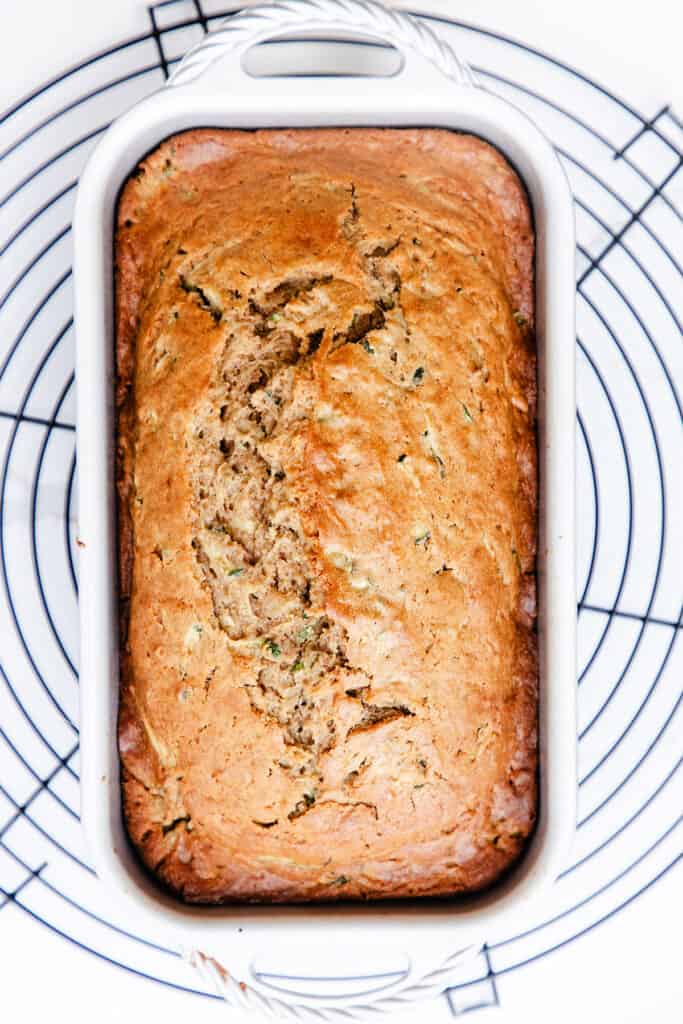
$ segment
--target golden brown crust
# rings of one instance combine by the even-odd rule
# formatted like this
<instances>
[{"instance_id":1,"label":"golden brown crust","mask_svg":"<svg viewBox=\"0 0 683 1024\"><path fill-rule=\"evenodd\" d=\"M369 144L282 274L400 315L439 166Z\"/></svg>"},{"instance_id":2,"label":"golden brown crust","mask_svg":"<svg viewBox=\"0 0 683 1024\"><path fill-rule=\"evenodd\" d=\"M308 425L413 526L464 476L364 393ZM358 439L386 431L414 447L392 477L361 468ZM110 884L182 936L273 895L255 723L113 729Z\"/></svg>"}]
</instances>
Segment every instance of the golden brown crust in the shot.
<instances>
[{"instance_id":1,"label":"golden brown crust","mask_svg":"<svg viewBox=\"0 0 683 1024\"><path fill-rule=\"evenodd\" d=\"M119 734L125 816L131 838L145 863L186 900L325 900L456 893L488 886L520 854L535 820L537 687L534 578L536 534L535 363L533 340L533 237L528 206L518 178L502 157L482 140L441 130L352 129L245 132L201 129L170 138L144 161L123 189L118 211L116 269L119 536L122 650Z\"/></svg>"}]
</instances>

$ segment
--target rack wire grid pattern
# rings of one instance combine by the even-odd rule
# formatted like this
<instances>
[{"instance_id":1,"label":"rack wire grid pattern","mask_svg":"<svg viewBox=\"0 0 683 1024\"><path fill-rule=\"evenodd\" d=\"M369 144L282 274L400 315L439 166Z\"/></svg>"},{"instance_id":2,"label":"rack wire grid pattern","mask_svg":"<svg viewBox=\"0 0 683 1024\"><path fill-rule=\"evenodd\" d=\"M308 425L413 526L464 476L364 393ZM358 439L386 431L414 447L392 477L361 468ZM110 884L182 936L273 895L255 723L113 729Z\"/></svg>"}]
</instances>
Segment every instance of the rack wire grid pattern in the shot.
<instances>
[{"instance_id":1,"label":"rack wire grid pattern","mask_svg":"<svg viewBox=\"0 0 683 1024\"><path fill-rule=\"evenodd\" d=\"M453 1016L499 1002L500 978L575 941L641 896L676 864L681 851L679 804L681 712L681 561L683 546L683 492L680 383L683 378L681 323L683 316L681 205L683 128L666 106L647 117L575 70L514 40L455 21L421 15L469 59L484 86L525 109L553 141L573 187L577 222L578 527L579 731L579 823L573 853L542 912L527 921L521 934L492 934L480 957L467 966L446 996ZM178 59L219 18L237 9L184 0L168 0L150 7L150 31L95 55L37 89L1 117L2 195L0 341L0 908L12 903L40 924L98 957L158 983L210 995L160 935L134 934L90 867L79 824L78 683L78 546L76 518L75 403L70 224L77 179L87 157L112 119L162 84ZM260 977L274 989L368 994L396 976L395 964L385 963L372 978L293 978L270 967Z\"/></svg>"}]
</instances>

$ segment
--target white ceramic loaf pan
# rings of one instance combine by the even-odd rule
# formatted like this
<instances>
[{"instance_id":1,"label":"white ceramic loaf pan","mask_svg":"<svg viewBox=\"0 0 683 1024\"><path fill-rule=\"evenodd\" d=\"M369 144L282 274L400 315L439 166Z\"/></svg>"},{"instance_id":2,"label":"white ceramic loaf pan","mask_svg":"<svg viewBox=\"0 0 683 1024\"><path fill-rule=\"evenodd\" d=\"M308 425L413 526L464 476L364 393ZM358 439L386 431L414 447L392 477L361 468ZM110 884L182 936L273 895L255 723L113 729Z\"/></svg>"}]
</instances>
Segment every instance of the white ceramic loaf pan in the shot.
<instances>
[{"instance_id":1,"label":"white ceramic loaf pan","mask_svg":"<svg viewBox=\"0 0 683 1024\"><path fill-rule=\"evenodd\" d=\"M99 144L80 181L74 225L77 350L80 568L82 817L98 873L157 934L174 935L186 948L208 950L250 987L231 992L248 1003L261 982L251 968L253 956L289 943L352 946L360 950L365 974L372 970L372 949L398 949L410 956L409 973L381 997L413 992L417 981L454 952L484 941L493 926L519 929L529 906L558 874L574 828L575 812L574 355L574 230L572 204L567 181L550 144L520 111L477 86L465 65L421 23L362 0L291 0L234 16L186 57L167 85L117 121ZM407 901L391 904L204 908L184 906L158 888L141 869L126 838L121 811L116 730L118 678L114 457L114 320L113 231L118 192L134 165L169 134L199 126L242 128L334 126L438 126L477 134L497 147L517 169L529 192L536 230L536 309L539 386L540 537L538 566L540 666L540 805L537 829L524 856L503 883L469 900ZM288 32L361 33L394 45L401 55L399 72L390 77L250 77L243 68L243 55L256 42ZM261 1007L273 1009L264 989ZM353 998L340 1001L350 1011Z\"/></svg>"}]
</instances>

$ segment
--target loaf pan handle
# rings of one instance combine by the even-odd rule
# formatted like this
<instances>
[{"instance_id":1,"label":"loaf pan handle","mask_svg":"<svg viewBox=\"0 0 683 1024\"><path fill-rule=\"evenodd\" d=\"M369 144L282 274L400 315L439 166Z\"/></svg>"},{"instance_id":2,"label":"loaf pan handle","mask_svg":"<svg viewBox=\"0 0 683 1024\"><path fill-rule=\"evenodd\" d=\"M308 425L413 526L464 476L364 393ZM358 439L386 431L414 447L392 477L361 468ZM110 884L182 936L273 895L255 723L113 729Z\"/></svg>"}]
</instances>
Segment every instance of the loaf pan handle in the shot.
<instances>
[{"instance_id":1,"label":"loaf pan handle","mask_svg":"<svg viewBox=\"0 0 683 1024\"><path fill-rule=\"evenodd\" d=\"M475 944L459 950L427 972L420 960L413 961L407 973L389 988L384 988L374 996L370 993L360 997L349 996L334 1000L327 996L316 997L308 996L305 1001L297 998L297 994L275 997L234 977L214 958L197 950L184 952L185 957L198 971L202 978L233 1008L250 1011L260 1015L260 1019L269 1018L337 1024L346 1021L367 1021L370 1016L407 1010L413 1004L438 997L454 982L456 973L480 951L480 945Z\"/></svg>"},{"instance_id":2,"label":"loaf pan handle","mask_svg":"<svg viewBox=\"0 0 683 1024\"><path fill-rule=\"evenodd\" d=\"M285 0L250 8L228 18L187 53L168 80L170 86L185 86L196 82L210 66L230 55L239 65L245 52L256 44L288 32L354 32L394 46L403 57L402 74L409 70L414 56L426 60L456 85L472 87L478 85L469 66L459 58L449 44L440 38L421 20L405 13L391 10L374 0Z\"/></svg>"}]
</instances>

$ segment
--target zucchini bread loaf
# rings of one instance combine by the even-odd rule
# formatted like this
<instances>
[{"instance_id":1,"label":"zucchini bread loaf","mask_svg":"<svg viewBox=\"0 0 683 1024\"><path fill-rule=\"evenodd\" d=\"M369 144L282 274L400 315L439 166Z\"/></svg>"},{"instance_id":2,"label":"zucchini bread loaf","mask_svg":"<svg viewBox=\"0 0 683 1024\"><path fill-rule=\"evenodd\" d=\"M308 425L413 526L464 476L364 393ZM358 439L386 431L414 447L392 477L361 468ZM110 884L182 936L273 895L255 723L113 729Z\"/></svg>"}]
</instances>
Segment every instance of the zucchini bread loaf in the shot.
<instances>
[{"instance_id":1,"label":"zucchini bread loaf","mask_svg":"<svg viewBox=\"0 0 683 1024\"><path fill-rule=\"evenodd\" d=\"M323 900L447 894L476 890L492 882L521 852L535 820L537 755L535 362L533 342L533 231L525 194L514 171L493 148L476 138L440 130L347 129L243 132L201 129L171 137L137 167L120 195L115 239L121 643L120 747L124 812L131 839L144 863L185 900L198 902Z\"/></svg>"}]
</instances>

